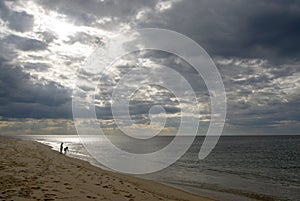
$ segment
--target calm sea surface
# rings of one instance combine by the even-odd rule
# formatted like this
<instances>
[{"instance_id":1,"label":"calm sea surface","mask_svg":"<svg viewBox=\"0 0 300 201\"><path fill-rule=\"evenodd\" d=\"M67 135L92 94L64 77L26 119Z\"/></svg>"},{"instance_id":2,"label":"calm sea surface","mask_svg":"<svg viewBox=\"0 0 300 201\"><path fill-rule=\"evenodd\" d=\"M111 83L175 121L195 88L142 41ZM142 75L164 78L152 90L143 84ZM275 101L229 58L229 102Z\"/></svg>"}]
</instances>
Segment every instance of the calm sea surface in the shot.
<instances>
[{"instance_id":1,"label":"calm sea surface","mask_svg":"<svg viewBox=\"0 0 300 201\"><path fill-rule=\"evenodd\" d=\"M220 199L227 201L238 200L289 200L300 201L300 136L253 136L241 137L233 136L231 137L221 137L217 145L211 154L203 160L198 160L198 153L204 138L202 137L197 137L193 144L185 155L175 163L169 167L161 171L155 173L139 176L145 178L150 179L164 183L198 194L213 198ZM55 150L59 150L60 142L64 142L70 149L69 155L81 159L86 160L94 165L101 166L88 153L80 142L77 136L66 136L22 136L22 138L30 138L51 146ZM168 144L174 138L170 137L156 137L145 144L127 139L122 139L118 137L112 137L111 140L121 148L131 152L149 152L157 150Z\"/></svg>"}]
</instances>

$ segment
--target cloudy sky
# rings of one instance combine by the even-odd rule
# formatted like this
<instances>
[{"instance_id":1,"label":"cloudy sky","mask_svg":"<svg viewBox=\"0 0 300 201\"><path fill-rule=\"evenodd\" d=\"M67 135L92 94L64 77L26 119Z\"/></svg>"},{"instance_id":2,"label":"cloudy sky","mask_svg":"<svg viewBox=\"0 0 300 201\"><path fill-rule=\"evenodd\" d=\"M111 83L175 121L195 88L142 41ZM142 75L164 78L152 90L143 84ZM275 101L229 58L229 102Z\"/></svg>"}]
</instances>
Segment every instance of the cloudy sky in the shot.
<instances>
[{"instance_id":1,"label":"cloudy sky","mask_svg":"<svg viewBox=\"0 0 300 201\"><path fill-rule=\"evenodd\" d=\"M172 30L185 35L200 44L212 58L222 76L227 96L227 113L224 134L254 135L259 134L299 134L300 126L300 8L300 1L292 0L281 1L253 0L133 0L52 0L18 1L0 1L0 130L1 134L76 134L72 118L72 102L74 83L79 77L83 84L79 86L83 93L88 94L96 90L83 83L97 83L95 98L96 113L102 127L110 131L117 128L111 110L112 91L122 76L131 70L138 67L151 69L152 74L139 74L141 86L130 99L130 113L134 124L124 126L148 126L150 121L149 110L154 104L164 106L166 121L166 131L171 132L178 128L181 110L175 95L163 87L141 84L146 80L150 81L161 74L160 65L165 65L175 70L189 82L195 92L198 103L199 115L191 114L191 118L198 118L200 123L199 133L205 133L211 117L209 93L201 77L188 63L172 54L156 51L140 51L123 57L116 61L110 70L106 71L101 79L84 68L85 60L98 48L105 49L107 41L119 33L142 28L160 28ZM161 112L155 112L154 118L159 119Z\"/></svg>"}]
</instances>

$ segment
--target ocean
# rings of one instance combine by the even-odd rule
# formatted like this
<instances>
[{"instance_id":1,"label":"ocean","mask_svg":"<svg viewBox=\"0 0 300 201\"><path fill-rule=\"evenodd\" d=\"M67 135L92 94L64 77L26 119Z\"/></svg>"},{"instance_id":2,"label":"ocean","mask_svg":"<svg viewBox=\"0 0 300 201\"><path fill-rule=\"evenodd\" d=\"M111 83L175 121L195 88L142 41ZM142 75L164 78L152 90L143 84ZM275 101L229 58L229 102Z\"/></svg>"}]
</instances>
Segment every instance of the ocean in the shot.
<instances>
[{"instance_id":1,"label":"ocean","mask_svg":"<svg viewBox=\"0 0 300 201\"><path fill-rule=\"evenodd\" d=\"M204 137L197 137L190 148L177 162L165 169L158 172L139 176L140 177L167 184L193 193L198 194L219 200L230 201L269 200L287 200L300 201L300 136L222 136L215 148L205 160L198 160L198 153L202 144ZM80 142L79 137L70 135L58 136L40 136L35 135L33 136L20 136L23 138L33 139L48 145L58 152L61 141L69 148L69 156L89 161L92 164L100 167L105 168L91 157ZM147 151L154 151L165 146L174 138L171 137L155 137L145 146ZM113 137L113 142L118 144L119 147L128 151L137 152L140 147L134 141L122 140L118 137Z\"/></svg>"}]
</instances>

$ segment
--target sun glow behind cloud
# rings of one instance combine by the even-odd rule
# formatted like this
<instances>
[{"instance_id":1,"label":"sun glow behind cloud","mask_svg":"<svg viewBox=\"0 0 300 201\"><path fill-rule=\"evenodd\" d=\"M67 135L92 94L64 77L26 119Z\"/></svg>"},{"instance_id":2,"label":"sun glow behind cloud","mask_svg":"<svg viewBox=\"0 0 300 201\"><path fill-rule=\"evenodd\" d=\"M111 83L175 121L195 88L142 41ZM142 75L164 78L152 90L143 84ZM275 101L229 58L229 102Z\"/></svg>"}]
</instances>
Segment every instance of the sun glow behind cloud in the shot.
<instances>
[{"instance_id":1,"label":"sun glow behind cloud","mask_svg":"<svg viewBox=\"0 0 300 201\"><path fill-rule=\"evenodd\" d=\"M102 29L89 26L80 26L76 25L65 15L55 12L57 11L46 10L41 6L31 1L26 1L22 2L10 3L6 5L16 12L25 12L35 17L31 32L20 32L5 28L1 31L1 35L4 37L12 34L18 37L22 37L44 43L48 47L43 50L35 51L36 50L18 51L18 55L15 59L15 62L22 66L28 65L26 63L35 64L46 64L49 68L45 70L28 69L24 67L24 72L30 73L32 80L40 82L51 81L68 88L72 88L72 81L75 77L76 69L81 67L86 57L90 55L94 51L98 44L100 38L110 37L115 34L113 32ZM85 34L86 36L85 40L77 40L76 35Z\"/></svg>"}]
</instances>

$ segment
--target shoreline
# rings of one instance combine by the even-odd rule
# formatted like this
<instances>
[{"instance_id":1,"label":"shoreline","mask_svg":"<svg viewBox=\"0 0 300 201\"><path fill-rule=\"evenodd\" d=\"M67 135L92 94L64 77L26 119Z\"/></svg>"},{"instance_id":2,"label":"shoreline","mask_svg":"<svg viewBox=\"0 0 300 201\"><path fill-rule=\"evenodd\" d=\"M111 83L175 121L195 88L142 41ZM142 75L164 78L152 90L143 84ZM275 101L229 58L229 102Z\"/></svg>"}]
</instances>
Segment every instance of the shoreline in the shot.
<instances>
[{"instance_id":1,"label":"shoreline","mask_svg":"<svg viewBox=\"0 0 300 201\"><path fill-rule=\"evenodd\" d=\"M1 155L0 159L1 163L0 168L0 199L35 200L125 200L129 201L140 200L147 200L152 201L159 200L182 201L187 200L196 201L212 201L213 199L207 198L190 193L174 187L153 181L111 171L105 170L93 165L86 161L66 156L52 149L46 145L35 141L18 139L14 138L0 137L1 141L0 145Z\"/></svg>"}]
</instances>

